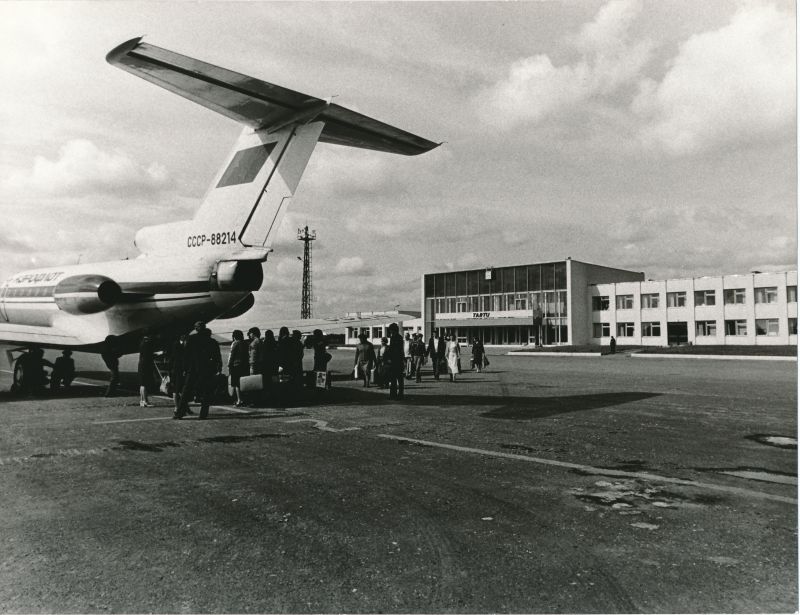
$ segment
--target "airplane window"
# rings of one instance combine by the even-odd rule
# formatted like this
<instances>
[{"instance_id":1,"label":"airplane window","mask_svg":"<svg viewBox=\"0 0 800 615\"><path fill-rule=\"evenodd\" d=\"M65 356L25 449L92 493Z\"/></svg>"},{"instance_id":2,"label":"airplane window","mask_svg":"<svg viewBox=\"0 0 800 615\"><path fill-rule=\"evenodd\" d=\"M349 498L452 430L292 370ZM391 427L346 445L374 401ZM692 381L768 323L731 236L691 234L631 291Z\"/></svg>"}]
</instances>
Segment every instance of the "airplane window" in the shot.
<instances>
[{"instance_id":1,"label":"airplane window","mask_svg":"<svg viewBox=\"0 0 800 615\"><path fill-rule=\"evenodd\" d=\"M276 144L274 142L238 151L225 171L216 187L218 188L235 185L243 184L252 182L258 174Z\"/></svg>"}]
</instances>

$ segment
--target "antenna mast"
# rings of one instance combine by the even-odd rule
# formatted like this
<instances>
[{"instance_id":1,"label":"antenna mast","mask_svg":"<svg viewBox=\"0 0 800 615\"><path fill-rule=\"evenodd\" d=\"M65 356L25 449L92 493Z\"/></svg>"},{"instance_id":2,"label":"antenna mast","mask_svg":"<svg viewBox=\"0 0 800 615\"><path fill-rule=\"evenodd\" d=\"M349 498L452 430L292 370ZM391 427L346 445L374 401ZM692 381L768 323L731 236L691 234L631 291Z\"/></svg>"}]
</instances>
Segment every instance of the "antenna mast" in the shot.
<instances>
[{"instance_id":1,"label":"antenna mast","mask_svg":"<svg viewBox=\"0 0 800 615\"><path fill-rule=\"evenodd\" d=\"M297 239L304 242L303 273L302 298L301 305L301 319L309 319L312 317L311 300L312 295L311 262L311 241L316 240L316 231L309 232L308 225L302 229L298 229L297 234Z\"/></svg>"}]
</instances>

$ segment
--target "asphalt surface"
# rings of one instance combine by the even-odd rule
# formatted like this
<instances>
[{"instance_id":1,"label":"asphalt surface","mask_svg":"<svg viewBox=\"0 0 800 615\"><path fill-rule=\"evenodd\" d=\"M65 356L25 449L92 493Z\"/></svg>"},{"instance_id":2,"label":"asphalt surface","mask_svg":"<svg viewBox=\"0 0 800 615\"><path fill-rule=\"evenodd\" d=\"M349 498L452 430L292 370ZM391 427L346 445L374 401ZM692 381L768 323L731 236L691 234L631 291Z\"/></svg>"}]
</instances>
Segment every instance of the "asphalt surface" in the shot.
<instances>
[{"instance_id":1,"label":"asphalt surface","mask_svg":"<svg viewBox=\"0 0 800 615\"><path fill-rule=\"evenodd\" d=\"M226 406L213 407L210 421L171 421L171 402L154 396L156 407L141 409L135 391L110 399L99 396L106 376L96 358L76 354L80 384L55 398L19 399L0 393L0 612L230 612L247 613L394 612L571 612L794 612L798 610L797 471L797 437L797 363L666 359L522 357L492 356L488 372L462 374L456 383L433 381L427 369L422 384L409 383L403 401L389 401L386 392L347 379L298 402L242 411ZM353 353L334 350L333 371L349 373ZM135 358L125 358L126 382L135 384ZM2 372L0 389L8 389L10 375Z\"/></svg>"}]
</instances>

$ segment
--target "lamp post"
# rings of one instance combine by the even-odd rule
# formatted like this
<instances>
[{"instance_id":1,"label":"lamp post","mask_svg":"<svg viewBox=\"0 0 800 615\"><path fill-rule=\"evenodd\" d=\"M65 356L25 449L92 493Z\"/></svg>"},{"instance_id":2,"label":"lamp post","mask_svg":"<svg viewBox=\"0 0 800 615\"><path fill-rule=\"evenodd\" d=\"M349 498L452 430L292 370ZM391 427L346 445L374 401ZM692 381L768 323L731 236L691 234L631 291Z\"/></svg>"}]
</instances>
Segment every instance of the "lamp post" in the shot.
<instances>
[{"instance_id":1,"label":"lamp post","mask_svg":"<svg viewBox=\"0 0 800 615\"><path fill-rule=\"evenodd\" d=\"M308 319L312 317L311 300L312 283L311 274L311 241L316 240L316 231L309 232L308 225L302 229L298 229L297 234L297 239L304 242L303 271L302 296L301 303L301 319Z\"/></svg>"}]
</instances>

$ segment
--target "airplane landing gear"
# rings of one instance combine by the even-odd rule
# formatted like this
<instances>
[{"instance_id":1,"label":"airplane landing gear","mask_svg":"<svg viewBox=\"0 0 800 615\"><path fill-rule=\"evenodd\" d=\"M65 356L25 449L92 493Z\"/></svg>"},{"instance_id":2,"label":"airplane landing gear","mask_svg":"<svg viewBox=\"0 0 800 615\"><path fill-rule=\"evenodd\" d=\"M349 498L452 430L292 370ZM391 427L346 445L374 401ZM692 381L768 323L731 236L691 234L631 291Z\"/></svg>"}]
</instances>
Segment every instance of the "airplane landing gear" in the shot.
<instances>
[{"instance_id":1,"label":"airplane landing gear","mask_svg":"<svg viewBox=\"0 0 800 615\"><path fill-rule=\"evenodd\" d=\"M12 366L12 383L10 393L18 393L35 394L44 390L49 381L44 369L45 365L52 367L51 363L43 358L43 350L37 347L29 349L15 349L7 351L9 362ZM24 351L14 361L13 352Z\"/></svg>"}]
</instances>

